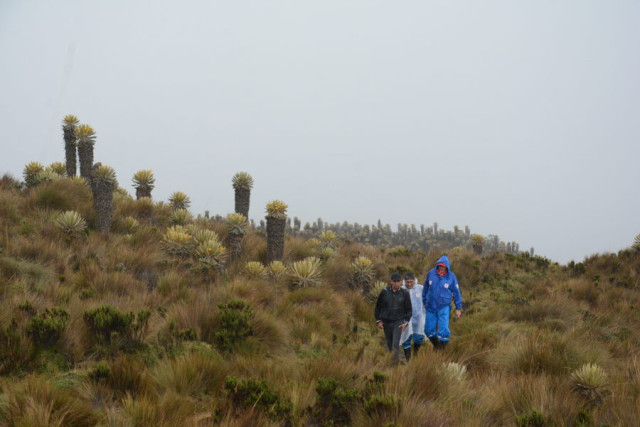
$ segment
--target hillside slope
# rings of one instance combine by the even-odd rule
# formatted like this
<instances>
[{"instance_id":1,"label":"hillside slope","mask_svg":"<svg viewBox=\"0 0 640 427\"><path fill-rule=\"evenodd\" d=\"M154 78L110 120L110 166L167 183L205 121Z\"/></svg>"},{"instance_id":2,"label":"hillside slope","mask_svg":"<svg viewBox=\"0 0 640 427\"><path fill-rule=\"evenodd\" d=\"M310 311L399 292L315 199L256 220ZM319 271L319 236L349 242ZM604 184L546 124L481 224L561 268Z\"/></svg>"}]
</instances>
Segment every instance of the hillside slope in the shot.
<instances>
[{"instance_id":1,"label":"hillside slope","mask_svg":"<svg viewBox=\"0 0 640 427\"><path fill-rule=\"evenodd\" d=\"M421 279L442 253L376 247L326 236L322 239L287 236L283 261L288 270L265 265L267 241L261 230L250 230L241 243L241 257L196 255L168 236L169 227L180 224L188 235L214 234L220 243L230 240L224 221L177 216L169 204L138 200L116 192L112 230L98 233L90 188L80 179L54 179L21 190L17 182L6 176L0 181L0 423L4 425L387 425L640 425L640 333L639 252L629 249L616 254L595 255L577 264L561 266L541 257L496 253L483 256L462 247L447 251L465 298L463 318L452 322L452 343L441 353L427 347L408 363L393 367L373 320L373 300L391 271L414 271ZM61 212L76 211L90 227L65 232L59 222ZM317 272L292 271L293 264L314 257L319 260Z\"/></svg>"}]
</instances>

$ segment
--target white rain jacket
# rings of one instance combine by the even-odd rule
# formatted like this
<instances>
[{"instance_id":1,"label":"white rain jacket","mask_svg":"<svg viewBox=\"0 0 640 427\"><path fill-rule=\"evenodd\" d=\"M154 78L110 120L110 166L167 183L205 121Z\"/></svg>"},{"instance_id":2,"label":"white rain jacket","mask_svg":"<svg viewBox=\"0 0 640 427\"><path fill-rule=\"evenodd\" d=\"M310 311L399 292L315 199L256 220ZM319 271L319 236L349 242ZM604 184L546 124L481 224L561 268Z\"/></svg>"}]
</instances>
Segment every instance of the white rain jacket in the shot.
<instances>
[{"instance_id":1,"label":"white rain jacket","mask_svg":"<svg viewBox=\"0 0 640 427\"><path fill-rule=\"evenodd\" d=\"M425 325L425 311L422 298L423 285L416 283L410 291L403 283L402 288L407 289L411 296L412 312L411 320L403 332L400 339L401 344L407 341L413 333L424 335Z\"/></svg>"}]
</instances>

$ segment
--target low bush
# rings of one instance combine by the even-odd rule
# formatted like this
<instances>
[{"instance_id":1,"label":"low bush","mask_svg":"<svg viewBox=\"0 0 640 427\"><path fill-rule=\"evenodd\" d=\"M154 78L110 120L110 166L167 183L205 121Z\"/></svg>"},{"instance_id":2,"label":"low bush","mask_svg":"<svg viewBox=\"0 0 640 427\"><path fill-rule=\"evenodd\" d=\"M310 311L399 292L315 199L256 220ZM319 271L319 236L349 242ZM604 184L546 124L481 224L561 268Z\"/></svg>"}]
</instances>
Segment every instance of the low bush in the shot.
<instances>
[{"instance_id":1,"label":"low bush","mask_svg":"<svg viewBox=\"0 0 640 427\"><path fill-rule=\"evenodd\" d=\"M233 404L237 408L246 409L254 407L264 412L274 419L278 420L287 419L290 417L292 406L291 402L283 398L262 380L239 380L235 377L228 376L225 380L224 388Z\"/></svg>"},{"instance_id":2,"label":"low bush","mask_svg":"<svg viewBox=\"0 0 640 427\"><path fill-rule=\"evenodd\" d=\"M251 321L255 315L250 306L242 300L232 300L227 303L221 303L217 305L220 310L220 329L214 334L214 342L221 351L231 352L244 340L252 334Z\"/></svg>"},{"instance_id":3,"label":"low bush","mask_svg":"<svg viewBox=\"0 0 640 427\"><path fill-rule=\"evenodd\" d=\"M322 420L323 424L327 425L349 425L352 419L351 416L355 408L362 406L362 393L356 389L342 387L335 379L329 378L319 378L317 382L316 391L317 395L316 404L314 408L314 417L318 420ZM376 405L372 403L372 408Z\"/></svg>"},{"instance_id":4,"label":"low bush","mask_svg":"<svg viewBox=\"0 0 640 427\"><path fill-rule=\"evenodd\" d=\"M109 305L105 305L86 311L83 316L83 320L92 333L94 343L104 345L125 344L123 345L141 344L148 331L148 324L151 313L149 310L143 309L137 313L131 312L124 313L117 309Z\"/></svg>"},{"instance_id":5,"label":"low bush","mask_svg":"<svg viewBox=\"0 0 640 427\"><path fill-rule=\"evenodd\" d=\"M379 420L396 419L402 408L400 399L392 396L386 396L374 395L365 401L364 408L367 415L375 419Z\"/></svg>"},{"instance_id":6,"label":"low bush","mask_svg":"<svg viewBox=\"0 0 640 427\"><path fill-rule=\"evenodd\" d=\"M532 412L521 414L516 416L515 422L518 427L543 427L549 425L545 415L535 410L530 411Z\"/></svg>"},{"instance_id":7,"label":"low bush","mask_svg":"<svg viewBox=\"0 0 640 427\"><path fill-rule=\"evenodd\" d=\"M38 314L30 320L27 330L36 344L44 346L54 346L58 341L64 329L65 329L68 317L68 313L64 310L59 308L53 308L51 309L47 309L43 312Z\"/></svg>"}]
</instances>

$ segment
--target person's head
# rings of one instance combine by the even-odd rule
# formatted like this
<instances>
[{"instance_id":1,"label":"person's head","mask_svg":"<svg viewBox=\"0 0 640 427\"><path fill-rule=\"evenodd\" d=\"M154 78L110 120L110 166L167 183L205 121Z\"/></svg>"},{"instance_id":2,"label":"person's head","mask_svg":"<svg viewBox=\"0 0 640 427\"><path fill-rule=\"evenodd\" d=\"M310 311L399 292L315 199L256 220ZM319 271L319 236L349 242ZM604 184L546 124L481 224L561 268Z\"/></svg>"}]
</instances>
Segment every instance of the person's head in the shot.
<instances>
[{"instance_id":1,"label":"person's head","mask_svg":"<svg viewBox=\"0 0 640 427\"><path fill-rule=\"evenodd\" d=\"M395 291L400 288L400 287L402 283L402 277L400 273L396 272L394 272L393 274L392 272L390 279L390 283L394 291Z\"/></svg>"},{"instance_id":2,"label":"person's head","mask_svg":"<svg viewBox=\"0 0 640 427\"><path fill-rule=\"evenodd\" d=\"M416 282L416 278L414 274L410 272L406 272L404 278L405 282L405 286L409 289L413 289L413 286L414 288Z\"/></svg>"},{"instance_id":3,"label":"person's head","mask_svg":"<svg viewBox=\"0 0 640 427\"><path fill-rule=\"evenodd\" d=\"M443 276L449 272L450 268L450 263L449 259L447 255L443 255L437 260L436 265L436 271L439 276Z\"/></svg>"}]
</instances>

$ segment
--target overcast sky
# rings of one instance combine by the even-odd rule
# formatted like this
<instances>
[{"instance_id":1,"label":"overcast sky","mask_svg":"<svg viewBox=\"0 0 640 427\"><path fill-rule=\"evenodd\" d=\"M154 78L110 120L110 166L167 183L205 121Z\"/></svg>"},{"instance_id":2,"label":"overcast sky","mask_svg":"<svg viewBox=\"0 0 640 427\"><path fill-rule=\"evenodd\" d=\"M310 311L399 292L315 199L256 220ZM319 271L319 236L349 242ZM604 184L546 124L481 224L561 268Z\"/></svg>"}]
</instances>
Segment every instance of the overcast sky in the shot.
<instances>
[{"instance_id":1,"label":"overcast sky","mask_svg":"<svg viewBox=\"0 0 640 427\"><path fill-rule=\"evenodd\" d=\"M0 0L0 173L21 177L25 163L64 161L61 121L66 114L73 114L96 130L95 160L114 167L121 186L133 194L132 177L137 170L152 169L156 178L155 199L165 200L178 189L192 198L192 213L228 214L234 209L231 179L237 171L248 171L255 180L249 216L259 222L267 202L278 198L289 205L289 215L308 221L375 223L437 224L444 229L468 225L473 233L493 234L562 263L629 247L640 230L640 1L512 1L241 0L141 1L54 1Z\"/></svg>"}]
</instances>

